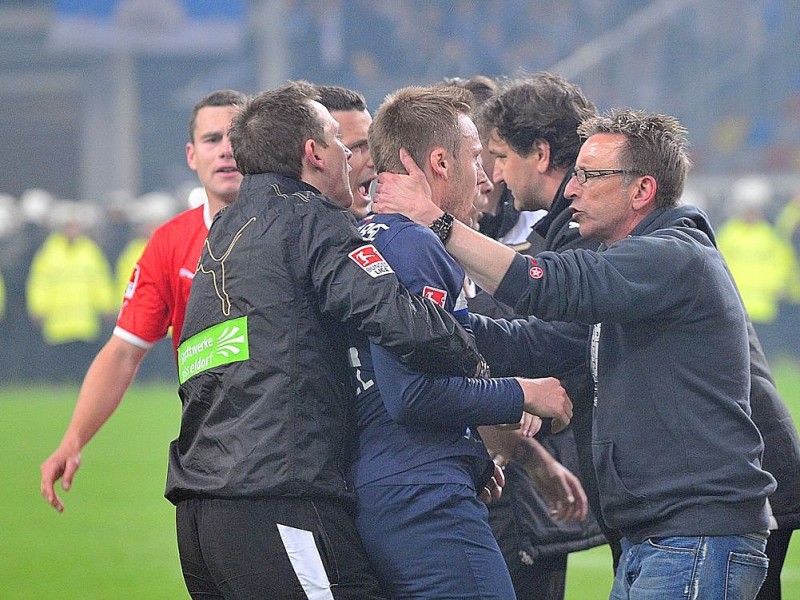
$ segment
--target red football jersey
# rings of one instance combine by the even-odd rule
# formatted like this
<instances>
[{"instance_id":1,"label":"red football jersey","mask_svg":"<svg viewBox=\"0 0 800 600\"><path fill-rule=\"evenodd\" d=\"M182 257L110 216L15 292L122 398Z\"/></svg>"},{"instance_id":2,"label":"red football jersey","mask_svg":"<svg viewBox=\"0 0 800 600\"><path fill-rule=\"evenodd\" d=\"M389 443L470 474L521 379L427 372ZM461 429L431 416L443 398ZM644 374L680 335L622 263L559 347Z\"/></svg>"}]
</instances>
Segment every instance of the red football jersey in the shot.
<instances>
[{"instance_id":1,"label":"red football jersey","mask_svg":"<svg viewBox=\"0 0 800 600\"><path fill-rule=\"evenodd\" d=\"M199 207L182 212L156 229L145 248L131 275L113 334L141 348L148 348L166 335L171 326L173 345L176 353L192 281L211 221L207 203Z\"/></svg>"}]
</instances>

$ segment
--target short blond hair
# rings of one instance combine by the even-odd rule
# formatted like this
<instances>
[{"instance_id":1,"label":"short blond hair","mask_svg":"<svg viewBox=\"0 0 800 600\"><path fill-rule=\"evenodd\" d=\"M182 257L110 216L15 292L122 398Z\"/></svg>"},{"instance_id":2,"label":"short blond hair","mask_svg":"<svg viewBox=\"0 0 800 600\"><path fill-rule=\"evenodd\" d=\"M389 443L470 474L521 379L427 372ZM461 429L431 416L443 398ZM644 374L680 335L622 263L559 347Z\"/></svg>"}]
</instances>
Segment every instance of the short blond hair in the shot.
<instances>
[{"instance_id":1,"label":"short blond hair","mask_svg":"<svg viewBox=\"0 0 800 600\"><path fill-rule=\"evenodd\" d=\"M470 91L454 86L438 84L426 87L414 86L402 88L387 96L377 111L369 132L369 143L371 155L377 172L406 173L399 157L399 148L405 148L418 165L422 166L429 152L436 147L443 147L455 156L460 153L463 135L459 122L459 115L470 115L472 98Z\"/></svg>"}]
</instances>

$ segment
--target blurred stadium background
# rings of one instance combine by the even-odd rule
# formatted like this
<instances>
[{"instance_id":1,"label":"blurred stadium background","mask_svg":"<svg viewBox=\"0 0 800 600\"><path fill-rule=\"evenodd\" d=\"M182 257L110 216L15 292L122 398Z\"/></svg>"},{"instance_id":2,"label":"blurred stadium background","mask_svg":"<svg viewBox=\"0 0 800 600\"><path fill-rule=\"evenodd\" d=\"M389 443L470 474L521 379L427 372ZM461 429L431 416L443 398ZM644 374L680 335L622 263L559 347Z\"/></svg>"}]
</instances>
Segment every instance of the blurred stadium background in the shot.
<instances>
[{"instance_id":1,"label":"blurred stadium background","mask_svg":"<svg viewBox=\"0 0 800 600\"><path fill-rule=\"evenodd\" d=\"M188 115L195 101L211 90L229 87L252 93L297 78L352 87L364 92L373 110L387 93L403 85L432 83L445 77L474 75L513 76L546 68L577 82L602 111L620 105L676 115L688 127L696 166L687 185L686 200L706 208L717 226L733 214L732 189L739 177L757 175L770 185L760 202L766 219L773 223L790 199L800 194L800 54L796 49L800 25L800 0L537 0L398 0L391 2L353 0L1 0L0 13L0 132L7 145L0 177L0 270L5 280L5 317L0 323L0 333L18 341L13 349L0 350L0 364L6 379L23 380L52 378L54 368L37 368L51 360L28 316L25 289L30 261L49 230L73 218L99 244L112 271L129 241L184 207L196 182L183 157ZM110 331L115 311L105 307L103 329L85 355L89 357ZM142 375L172 376L164 352ZM793 218L795 238L800 238L800 219Z\"/></svg>"},{"instance_id":2,"label":"blurred stadium background","mask_svg":"<svg viewBox=\"0 0 800 600\"><path fill-rule=\"evenodd\" d=\"M106 305L102 330L78 352L60 355L47 347L26 306L29 265L50 231L74 220L99 246L112 272L130 241L147 235L150 227L186 207L197 180L185 164L188 116L194 103L211 90L229 87L252 93L298 78L361 89L374 111L386 94L403 85L432 83L445 77L512 76L544 69L557 72L580 85L601 110L625 105L675 115L688 127L695 165L685 199L706 209L719 227L746 205L757 205L763 219L797 249L800 221L800 0L349 0L0 0L0 136L5 140L0 182L0 407L0 429L6 450L0 469L9 482L0 533L6 551L0 553L0 598L183 597L171 526L172 510L161 496L167 442L177 431L178 404L174 397L174 369L169 342L159 343L146 359L138 380L159 380L155 388L140 385L85 453L95 464L68 498L71 521L55 515L38 497L38 466L62 433L72 409L77 384L95 351L110 334L116 309ZM782 390L796 415L800 415L798 328L800 300L797 259L794 255L777 322L772 323ZM575 558L570 599L606 598L610 576L606 554ZM796 539L783 578L800 594L800 561ZM67 385L36 387L32 382L66 380ZM761 260L754 269L761 271L773 260ZM752 185L736 187L745 176Z\"/></svg>"},{"instance_id":3,"label":"blurred stadium background","mask_svg":"<svg viewBox=\"0 0 800 600\"><path fill-rule=\"evenodd\" d=\"M104 203L112 192L175 191L193 180L183 160L187 114L194 102L210 90L226 86L253 93L294 77L349 86L364 91L373 110L386 93L406 84L433 82L446 76L505 75L548 68L576 81L601 109L623 105L674 114L691 130L697 176L730 176L745 171L763 171L777 178L796 175L800 164L800 54L795 50L800 24L800 5L797 0L496 0L397 0L389 3L364 0L51 0L0 1L0 62L2 114L0 130L11 144L0 180L0 190L18 197L26 188L41 187L60 197Z\"/></svg>"}]
</instances>

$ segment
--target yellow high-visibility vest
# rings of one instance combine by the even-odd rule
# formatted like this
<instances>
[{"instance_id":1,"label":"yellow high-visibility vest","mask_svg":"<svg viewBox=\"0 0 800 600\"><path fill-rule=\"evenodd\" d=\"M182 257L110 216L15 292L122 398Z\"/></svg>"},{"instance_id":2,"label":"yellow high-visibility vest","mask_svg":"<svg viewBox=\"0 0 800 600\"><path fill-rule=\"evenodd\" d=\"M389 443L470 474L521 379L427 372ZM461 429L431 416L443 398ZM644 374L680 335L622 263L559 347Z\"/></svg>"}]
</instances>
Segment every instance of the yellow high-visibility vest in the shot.
<instances>
[{"instance_id":1,"label":"yellow high-visibility vest","mask_svg":"<svg viewBox=\"0 0 800 600\"><path fill-rule=\"evenodd\" d=\"M71 244L62 233L52 233L33 257L27 282L27 303L29 315L42 321L44 341L52 345L74 341L96 341L101 331L102 317L116 309L116 300L108 262L99 247L87 236L79 236Z\"/></svg>"},{"instance_id":2,"label":"yellow high-visibility vest","mask_svg":"<svg viewBox=\"0 0 800 600\"><path fill-rule=\"evenodd\" d=\"M753 322L758 323L771 323L776 319L780 302L787 297L795 261L792 247L784 241L767 221L748 222L738 219L733 219L722 225L717 234L717 245L729 265L745 306Z\"/></svg>"}]
</instances>

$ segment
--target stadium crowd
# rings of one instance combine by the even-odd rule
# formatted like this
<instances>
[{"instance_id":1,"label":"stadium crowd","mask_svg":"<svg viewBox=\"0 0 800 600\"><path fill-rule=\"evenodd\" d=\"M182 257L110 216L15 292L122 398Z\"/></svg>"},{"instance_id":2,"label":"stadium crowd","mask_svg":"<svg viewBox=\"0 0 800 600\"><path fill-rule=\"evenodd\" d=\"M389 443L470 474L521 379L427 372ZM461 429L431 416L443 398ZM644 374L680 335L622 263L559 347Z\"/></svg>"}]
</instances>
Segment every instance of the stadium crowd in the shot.
<instances>
[{"instance_id":1,"label":"stadium crowd","mask_svg":"<svg viewBox=\"0 0 800 600\"><path fill-rule=\"evenodd\" d=\"M1 346L4 379L22 381L44 380L79 381L91 360L113 328L132 267L154 227L185 208L202 202L202 190L189 187L169 192L153 192L137 197L119 193L106 206L58 199L44 189L29 189L18 198L0 194L0 333L15 344ZM774 359L780 355L800 361L796 332L800 330L800 195L781 195L766 175L745 177L731 182L724 197L731 199L728 204L705 202L705 210L716 217L714 223L720 234L720 247L728 260L768 355ZM143 363L139 378L171 379L175 374L167 343L157 344ZM72 263L47 259L48 254L69 261L63 250L52 247L68 233L83 246L83 266L78 271ZM81 277L63 278L55 277L66 270ZM56 324L68 316L71 323ZM698 190L694 184L690 175L688 186Z\"/></svg>"}]
</instances>

